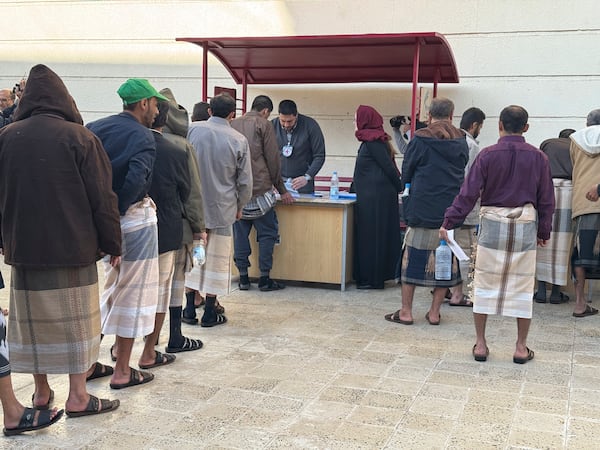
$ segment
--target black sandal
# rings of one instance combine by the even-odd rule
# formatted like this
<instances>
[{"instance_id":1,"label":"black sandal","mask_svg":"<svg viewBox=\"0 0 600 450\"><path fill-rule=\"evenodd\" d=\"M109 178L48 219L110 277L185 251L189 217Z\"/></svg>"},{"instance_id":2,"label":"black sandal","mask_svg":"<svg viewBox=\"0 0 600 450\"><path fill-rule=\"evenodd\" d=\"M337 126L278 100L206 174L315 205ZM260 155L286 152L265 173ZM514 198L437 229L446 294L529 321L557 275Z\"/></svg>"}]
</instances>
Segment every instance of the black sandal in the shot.
<instances>
[{"instance_id":1,"label":"black sandal","mask_svg":"<svg viewBox=\"0 0 600 450\"><path fill-rule=\"evenodd\" d=\"M45 428L57 422L62 417L64 410L62 409L58 411L55 416L51 418L53 411L49 410L39 410L32 408L25 407L24 411L17 427L11 428L4 428L3 432L5 436L13 436L29 431L33 431Z\"/></svg>"},{"instance_id":2,"label":"black sandal","mask_svg":"<svg viewBox=\"0 0 600 450\"><path fill-rule=\"evenodd\" d=\"M165 353L174 353L181 352L198 350L202 348L204 343L199 339L191 339L184 336L182 345L176 347L170 346L165 347Z\"/></svg>"}]
</instances>

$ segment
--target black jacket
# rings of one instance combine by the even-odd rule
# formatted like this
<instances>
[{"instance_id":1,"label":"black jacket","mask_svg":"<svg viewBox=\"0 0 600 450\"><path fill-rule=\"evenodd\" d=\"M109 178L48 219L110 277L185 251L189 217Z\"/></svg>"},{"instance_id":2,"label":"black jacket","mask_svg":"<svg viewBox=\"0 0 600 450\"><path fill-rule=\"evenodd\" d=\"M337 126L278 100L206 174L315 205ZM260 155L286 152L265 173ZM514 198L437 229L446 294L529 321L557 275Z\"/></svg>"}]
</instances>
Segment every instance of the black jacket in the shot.
<instances>
[{"instance_id":1,"label":"black jacket","mask_svg":"<svg viewBox=\"0 0 600 450\"><path fill-rule=\"evenodd\" d=\"M153 171L152 182L149 192L150 196L157 205L158 229L158 241L159 253L177 250L182 246L184 205L190 193L190 176L188 168L187 153L165 138L162 134L155 132L154 136L156 141L156 158Z\"/></svg>"},{"instance_id":2,"label":"black jacket","mask_svg":"<svg viewBox=\"0 0 600 450\"><path fill-rule=\"evenodd\" d=\"M405 153L402 168L402 184L410 183L410 190L409 197L403 199L403 206L405 219L408 226L426 228L438 228L442 225L445 211L450 205L459 191L464 178L464 169L468 161L468 148L465 137L459 130L451 125L448 120L431 124L427 129L419 130L409 144Z\"/></svg>"}]
</instances>

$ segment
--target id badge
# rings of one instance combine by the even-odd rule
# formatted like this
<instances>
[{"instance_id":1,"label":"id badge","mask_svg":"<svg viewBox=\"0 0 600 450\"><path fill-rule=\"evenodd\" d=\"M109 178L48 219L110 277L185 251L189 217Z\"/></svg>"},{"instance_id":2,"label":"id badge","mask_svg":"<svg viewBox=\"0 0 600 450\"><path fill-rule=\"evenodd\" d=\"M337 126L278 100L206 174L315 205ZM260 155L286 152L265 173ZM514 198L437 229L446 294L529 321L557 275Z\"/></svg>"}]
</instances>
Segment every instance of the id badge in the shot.
<instances>
[{"instance_id":1,"label":"id badge","mask_svg":"<svg viewBox=\"0 0 600 450\"><path fill-rule=\"evenodd\" d=\"M293 151L293 146L289 145L285 145L284 147L283 145L282 152L283 156L288 157L292 155Z\"/></svg>"}]
</instances>

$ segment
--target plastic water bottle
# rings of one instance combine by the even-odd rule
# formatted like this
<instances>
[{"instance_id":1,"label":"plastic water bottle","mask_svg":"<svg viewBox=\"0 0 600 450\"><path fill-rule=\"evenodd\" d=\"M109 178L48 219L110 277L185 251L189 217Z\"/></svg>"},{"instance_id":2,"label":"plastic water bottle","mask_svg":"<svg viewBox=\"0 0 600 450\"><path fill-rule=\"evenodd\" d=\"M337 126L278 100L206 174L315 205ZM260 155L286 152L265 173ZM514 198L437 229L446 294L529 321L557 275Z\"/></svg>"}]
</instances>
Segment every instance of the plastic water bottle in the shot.
<instances>
[{"instance_id":1,"label":"plastic water bottle","mask_svg":"<svg viewBox=\"0 0 600 450\"><path fill-rule=\"evenodd\" d=\"M401 197L403 197L404 198L409 196L410 186L411 188L411 183L406 183L405 186L405 188L401 195Z\"/></svg>"},{"instance_id":2,"label":"plastic water bottle","mask_svg":"<svg viewBox=\"0 0 600 450\"><path fill-rule=\"evenodd\" d=\"M452 253L445 240L440 240L440 245L436 248L435 257L435 280L451 280L452 258Z\"/></svg>"},{"instance_id":3,"label":"plastic water bottle","mask_svg":"<svg viewBox=\"0 0 600 450\"><path fill-rule=\"evenodd\" d=\"M329 198L333 200L335 200L339 199L339 179L336 171L335 170L332 174L330 184L330 189Z\"/></svg>"},{"instance_id":4,"label":"plastic water bottle","mask_svg":"<svg viewBox=\"0 0 600 450\"><path fill-rule=\"evenodd\" d=\"M194 241L193 254L192 252L193 262L193 266L201 266L205 263L206 259L206 255L205 244L203 240L198 241Z\"/></svg>"},{"instance_id":5,"label":"plastic water bottle","mask_svg":"<svg viewBox=\"0 0 600 450\"><path fill-rule=\"evenodd\" d=\"M291 192L292 190L293 192L292 180L291 178L287 178L284 184L287 190Z\"/></svg>"}]
</instances>

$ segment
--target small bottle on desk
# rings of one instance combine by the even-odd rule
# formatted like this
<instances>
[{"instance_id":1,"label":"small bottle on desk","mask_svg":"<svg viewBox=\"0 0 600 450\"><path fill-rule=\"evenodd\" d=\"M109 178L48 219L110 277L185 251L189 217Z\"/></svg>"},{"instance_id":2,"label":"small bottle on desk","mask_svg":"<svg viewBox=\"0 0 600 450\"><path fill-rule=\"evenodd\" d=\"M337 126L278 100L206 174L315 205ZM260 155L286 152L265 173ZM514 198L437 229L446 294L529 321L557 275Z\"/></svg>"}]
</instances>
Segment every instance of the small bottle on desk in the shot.
<instances>
[{"instance_id":1,"label":"small bottle on desk","mask_svg":"<svg viewBox=\"0 0 600 450\"><path fill-rule=\"evenodd\" d=\"M335 200L339 199L339 179L336 171L334 171L331 178L330 185L330 189L329 198L333 200Z\"/></svg>"}]
</instances>

